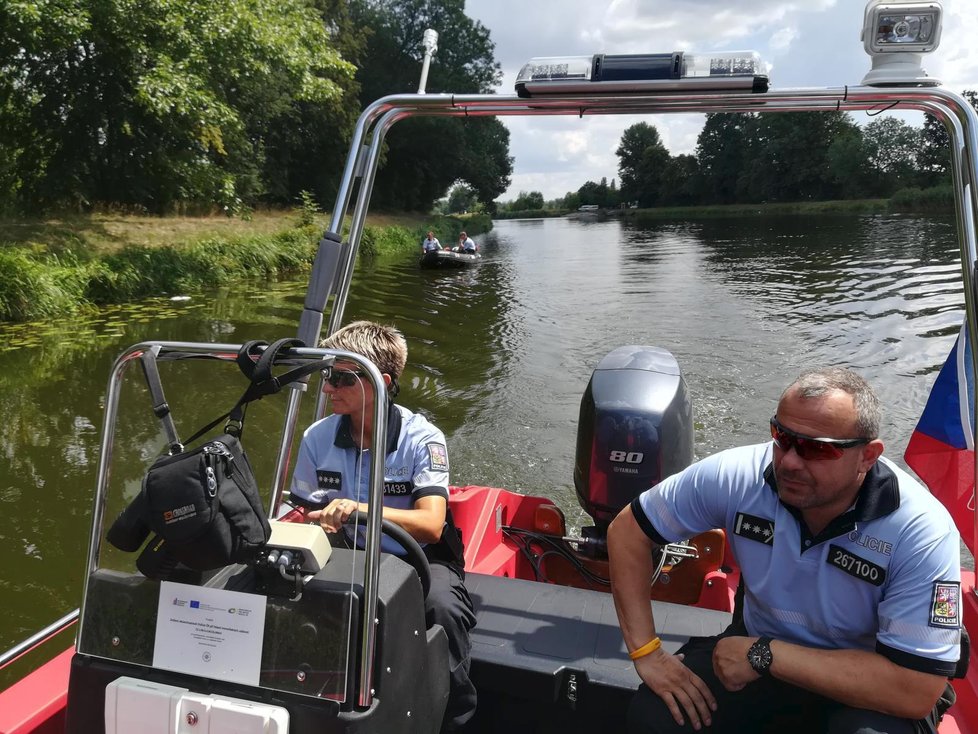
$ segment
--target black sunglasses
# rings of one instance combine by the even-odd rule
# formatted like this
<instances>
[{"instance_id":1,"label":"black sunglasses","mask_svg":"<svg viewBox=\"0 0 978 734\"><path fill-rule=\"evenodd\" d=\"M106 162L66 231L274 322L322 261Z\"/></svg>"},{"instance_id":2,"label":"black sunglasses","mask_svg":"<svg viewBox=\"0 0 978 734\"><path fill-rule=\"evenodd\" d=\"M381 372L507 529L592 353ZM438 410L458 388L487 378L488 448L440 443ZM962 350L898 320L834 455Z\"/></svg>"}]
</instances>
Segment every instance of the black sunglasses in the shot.
<instances>
[{"instance_id":1,"label":"black sunglasses","mask_svg":"<svg viewBox=\"0 0 978 734\"><path fill-rule=\"evenodd\" d=\"M346 387L350 387L359 383L364 376L364 372L358 371L335 370L331 369L322 371L323 380L334 388Z\"/></svg>"},{"instance_id":2,"label":"black sunglasses","mask_svg":"<svg viewBox=\"0 0 978 734\"><path fill-rule=\"evenodd\" d=\"M776 417L772 417L770 423L772 440L781 450L788 451L793 448L802 459L818 461L827 460L836 460L842 457L845 449L869 443L871 439L866 438L848 439L816 438L800 434L787 428L780 424Z\"/></svg>"}]
</instances>

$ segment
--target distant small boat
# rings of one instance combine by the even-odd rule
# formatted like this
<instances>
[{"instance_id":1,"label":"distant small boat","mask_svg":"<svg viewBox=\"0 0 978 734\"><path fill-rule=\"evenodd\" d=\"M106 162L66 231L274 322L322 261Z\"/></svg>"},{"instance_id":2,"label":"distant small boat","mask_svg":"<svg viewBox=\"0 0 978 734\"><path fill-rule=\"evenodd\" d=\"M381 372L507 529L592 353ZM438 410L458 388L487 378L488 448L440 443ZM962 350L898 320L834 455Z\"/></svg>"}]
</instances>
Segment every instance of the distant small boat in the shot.
<instances>
[{"instance_id":1,"label":"distant small boat","mask_svg":"<svg viewBox=\"0 0 978 734\"><path fill-rule=\"evenodd\" d=\"M459 268L471 266L477 264L482 258L481 254L477 253L464 253L444 249L440 250L425 252L418 261L421 268Z\"/></svg>"}]
</instances>

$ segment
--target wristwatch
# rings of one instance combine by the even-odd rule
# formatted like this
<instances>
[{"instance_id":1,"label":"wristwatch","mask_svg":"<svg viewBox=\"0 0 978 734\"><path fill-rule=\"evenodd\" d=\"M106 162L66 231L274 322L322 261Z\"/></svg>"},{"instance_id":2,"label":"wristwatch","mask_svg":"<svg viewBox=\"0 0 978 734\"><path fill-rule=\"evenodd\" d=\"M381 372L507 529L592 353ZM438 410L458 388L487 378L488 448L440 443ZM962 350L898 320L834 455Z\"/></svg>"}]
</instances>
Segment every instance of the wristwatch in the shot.
<instances>
[{"instance_id":1,"label":"wristwatch","mask_svg":"<svg viewBox=\"0 0 978 734\"><path fill-rule=\"evenodd\" d=\"M748 648L746 656L748 662L754 671L762 676L766 676L770 675L770 667L773 661L773 657L770 645L772 638L768 637L761 637Z\"/></svg>"}]
</instances>

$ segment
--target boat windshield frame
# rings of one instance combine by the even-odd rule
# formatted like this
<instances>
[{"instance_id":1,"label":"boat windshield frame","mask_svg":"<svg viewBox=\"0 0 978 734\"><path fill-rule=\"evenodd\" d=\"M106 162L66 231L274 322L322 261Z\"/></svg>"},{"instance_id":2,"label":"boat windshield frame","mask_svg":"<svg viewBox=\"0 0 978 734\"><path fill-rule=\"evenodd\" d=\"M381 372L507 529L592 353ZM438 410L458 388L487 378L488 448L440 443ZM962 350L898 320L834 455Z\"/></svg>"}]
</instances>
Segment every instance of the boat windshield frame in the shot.
<instances>
[{"instance_id":1,"label":"boat windshield frame","mask_svg":"<svg viewBox=\"0 0 978 734\"><path fill-rule=\"evenodd\" d=\"M75 648L82 654L121 659L134 664L146 664L139 660L127 659L125 650L106 652L104 628L87 635L86 615L91 601L89 593L100 569L106 534L108 503L119 412L124 380L132 365L139 362L144 352L158 348L158 362L198 358L234 363L242 344L156 341L146 341L131 346L118 356L111 370L107 387L85 581ZM362 689L363 679L372 680L376 635L374 621L377 616L382 516L382 512L368 512L365 527L364 563L353 564L351 588L362 582L363 593L360 605L359 668L361 675L357 680L358 691ZM361 355L344 350L298 347L281 351L280 357L292 363L329 359L355 364L368 380L376 396L386 394L386 386L382 374L375 364ZM369 455L369 483L368 508L381 508L383 504L383 481L386 455L373 450ZM387 400L374 400L371 439L373 446L385 445L389 404ZM270 517L278 518L282 499L273 485ZM308 381L304 378L284 387L293 396L305 391ZM345 634L347 642L339 670L348 670L351 634ZM153 609L145 609L154 620L157 604L150 598ZM259 687L280 690L272 683L259 683ZM337 619L349 625L354 621L339 615ZM349 687L344 678L340 687L344 692ZM132 609L125 609L124 614L131 616ZM338 700L346 700L340 692Z\"/></svg>"}]
</instances>

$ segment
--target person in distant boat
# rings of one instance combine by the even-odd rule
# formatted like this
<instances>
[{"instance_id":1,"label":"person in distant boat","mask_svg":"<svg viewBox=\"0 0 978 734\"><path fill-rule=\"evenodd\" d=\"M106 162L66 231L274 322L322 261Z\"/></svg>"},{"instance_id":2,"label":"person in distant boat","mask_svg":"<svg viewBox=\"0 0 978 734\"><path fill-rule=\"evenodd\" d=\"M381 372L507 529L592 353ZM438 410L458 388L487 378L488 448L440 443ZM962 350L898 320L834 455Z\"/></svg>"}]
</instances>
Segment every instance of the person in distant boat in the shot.
<instances>
[{"instance_id":1,"label":"person in distant boat","mask_svg":"<svg viewBox=\"0 0 978 734\"><path fill-rule=\"evenodd\" d=\"M399 390L398 381L407 361L407 344L401 333L393 327L359 320L344 327L320 343L322 347L347 351L366 357L378 367L387 386L388 415L385 462L383 517L399 525L421 544L431 566L431 587L425 603L427 625L440 624L448 636L450 663L450 690L442 731L456 731L473 716L476 706L476 690L469 677L471 644L469 634L476 622L473 606L464 584L464 563L462 541L448 507L449 465L444 434L424 417L392 402ZM324 379L323 388L331 401L333 414L311 425L303 434L291 487L292 501L308 510L305 517L318 522L328 534L346 533L347 541L354 542L344 524L355 510L367 511L374 394L371 386L355 363L338 362ZM401 545L385 537L382 550L404 556Z\"/></svg>"},{"instance_id":2,"label":"person in distant boat","mask_svg":"<svg viewBox=\"0 0 978 734\"><path fill-rule=\"evenodd\" d=\"M461 231L459 238L459 243L457 249L460 252L468 254L476 254L478 250L478 246L476 242L469 237L465 231Z\"/></svg>"},{"instance_id":3,"label":"person in distant boat","mask_svg":"<svg viewBox=\"0 0 978 734\"><path fill-rule=\"evenodd\" d=\"M443 249L439 241L434 235L433 231L428 231L425 238L423 239L421 244L422 250L422 254L433 251L437 251Z\"/></svg>"},{"instance_id":4,"label":"person in distant boat","mask_svg":"<svg viewBox=\"0 0 978 734\"><path fill-rule=\"evenodd\" d=\"M781 731L931 733L954 697L947 679L955 673L960 653L961 628L959 535L947 510L917 481L882 456L879 401L867 382L847 368L807 370L783 392L770 424L771 442L723 451L694 464L641 494L614 519L608 534L612 589L625 643L642 682L628 711L629 731L661 734L702 729L716 733L762 731L774 721ZM723 528L742 572L743 603L731 626L717 637L693 638L673 656L661 648L649 602L653 548L717 527Z\"/></svg>"}]
</instances>

